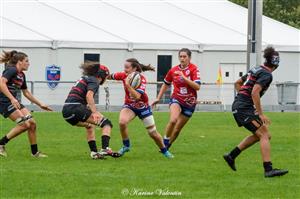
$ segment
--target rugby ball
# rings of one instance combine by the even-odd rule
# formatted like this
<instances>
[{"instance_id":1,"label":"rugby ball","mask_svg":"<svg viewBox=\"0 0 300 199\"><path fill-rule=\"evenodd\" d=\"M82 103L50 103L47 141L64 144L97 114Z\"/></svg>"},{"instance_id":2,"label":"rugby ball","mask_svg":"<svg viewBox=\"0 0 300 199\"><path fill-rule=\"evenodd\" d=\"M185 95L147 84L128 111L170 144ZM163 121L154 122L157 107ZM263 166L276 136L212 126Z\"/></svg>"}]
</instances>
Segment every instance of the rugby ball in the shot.
<instances>
[{"instance_id":1,"label":"rugby ball","mask_svg":"<svg viewBox=\"0 0 300 199\"><path fill-rule=\"evenodd\" d=\"M135 89L139 87L141 83L141 76L139 72L132 72L134 73L130 73L127 77L127 81L129 81L129 83L131 86L132 87Z\"/></svg>"}]
</instances>

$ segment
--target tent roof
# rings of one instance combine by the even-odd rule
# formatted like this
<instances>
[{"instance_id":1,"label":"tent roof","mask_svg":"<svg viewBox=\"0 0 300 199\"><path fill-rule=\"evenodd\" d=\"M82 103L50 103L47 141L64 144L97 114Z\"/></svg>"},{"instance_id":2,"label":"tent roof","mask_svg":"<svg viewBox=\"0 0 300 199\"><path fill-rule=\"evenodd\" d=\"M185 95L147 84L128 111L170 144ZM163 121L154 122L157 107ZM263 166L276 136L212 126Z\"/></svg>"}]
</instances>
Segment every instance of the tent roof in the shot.
<instances>
[{"instance_id":1,"label":"tent roof","mask_svg":"<svg viewBox=\"0 0 300 199\"><path fill-rule=\"evenodd\" d=\"M1 47L41 47L64 48L109 48L134 49L175 49L186 46L194 50L245 50L247 30L247 9L225 0L211 1L204 0L192 1L155 1L151 0L131 1L77 1L71 0L57 1L43 0L37 1L27 0L15 1L3 0L1 6L0 22L1 28ZM263 45L272 44L286 50L299 51L300 47L300 30L263 16Z\"/></svg>"}]
</instances>

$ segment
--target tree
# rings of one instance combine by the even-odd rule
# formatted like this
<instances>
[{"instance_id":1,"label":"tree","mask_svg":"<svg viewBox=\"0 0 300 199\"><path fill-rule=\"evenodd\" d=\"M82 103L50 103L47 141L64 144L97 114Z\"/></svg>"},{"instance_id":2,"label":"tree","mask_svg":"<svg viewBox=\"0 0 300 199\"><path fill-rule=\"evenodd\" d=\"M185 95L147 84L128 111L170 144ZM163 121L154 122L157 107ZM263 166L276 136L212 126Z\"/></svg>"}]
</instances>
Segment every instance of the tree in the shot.
<instances>
[{"instance_id":1,"label":"tree","mask_svg":"<svg viewBox=\"0 0 300 199\"><path fill-rule=\"evenodd\" d=\"M300 29L300 0L264 0L263 3L263 13L264 15L284 23L294 27ZM248 0L229 0L232 2L240 5L246 8L248 7Z\"/></svg>"}]
</instances>

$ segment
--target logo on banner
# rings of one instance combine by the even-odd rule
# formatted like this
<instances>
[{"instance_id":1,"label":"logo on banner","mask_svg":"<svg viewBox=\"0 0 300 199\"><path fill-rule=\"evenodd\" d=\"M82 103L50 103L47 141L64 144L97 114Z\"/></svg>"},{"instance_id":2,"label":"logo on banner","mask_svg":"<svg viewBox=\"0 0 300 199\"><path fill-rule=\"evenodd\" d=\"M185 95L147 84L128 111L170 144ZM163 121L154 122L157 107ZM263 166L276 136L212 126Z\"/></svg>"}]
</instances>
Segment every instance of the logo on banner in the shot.
<instances>
[{"instance_id":1,"label":"logo on banner","mask_svg":"<svg viewBox=\"0 0 300 199\"><path fill-rule=\"evenodd\" d=\"M49 87L49 88L54 89L56 88L60 80L61 76L61 67L56 65L49 65L51 66L46 66L46 77L47 83Z\"/></svg>"}]
</instances>

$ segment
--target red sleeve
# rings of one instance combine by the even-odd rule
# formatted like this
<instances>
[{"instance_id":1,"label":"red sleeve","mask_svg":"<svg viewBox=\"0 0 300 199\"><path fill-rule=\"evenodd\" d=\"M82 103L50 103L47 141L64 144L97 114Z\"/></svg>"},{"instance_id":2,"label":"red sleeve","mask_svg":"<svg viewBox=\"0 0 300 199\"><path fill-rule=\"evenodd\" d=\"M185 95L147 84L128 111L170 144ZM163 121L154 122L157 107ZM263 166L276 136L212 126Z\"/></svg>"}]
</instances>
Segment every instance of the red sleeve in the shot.
<instances>
[{"instance_id":1,"label":"red sleeve","mask_svg":"<svg viewBox=\"0 0 300 199\"><path fill-rule=\"evenodd\" d=\"M191 80L199 84L201 84L201 81L200 74L199 70L197 66L195 66L194 70L192 72L191 76Z\"/></svg>"},{"instance_id":2,"label":"red sleeve","mask_svg":"<svg viewBox=\"0 0 300 199\"><path fill-rule=\"evenodd\" d=\"M122 80L126 79L127 76L125 72L118 72L116 73L112 73L111 77L112 77L113 80Z\"/></svg>"},{"instance_id":3,"label":"red sleeve","mask_svg":"<svg viewBox=\"0 0 300 199\"><path fill-rule=\"evenodd\" d=\"M168 85L170 85L172 83L173 79L173 73L172 69L170 69L164 79L164 83Z\"/></svg>"},{"instance_id":4,"label":"red sleeve","mask_svg":"<svg viewBox=\"0 0 300 199\"><path fill-rule=\"evenodd\" d=\"M145 93L146 85L146 80L144 76L141 76L141 83L139 87L135 89L137 90L136 91L140 93L140 94L144 94Z\"/></svg>"}]
</instances>

